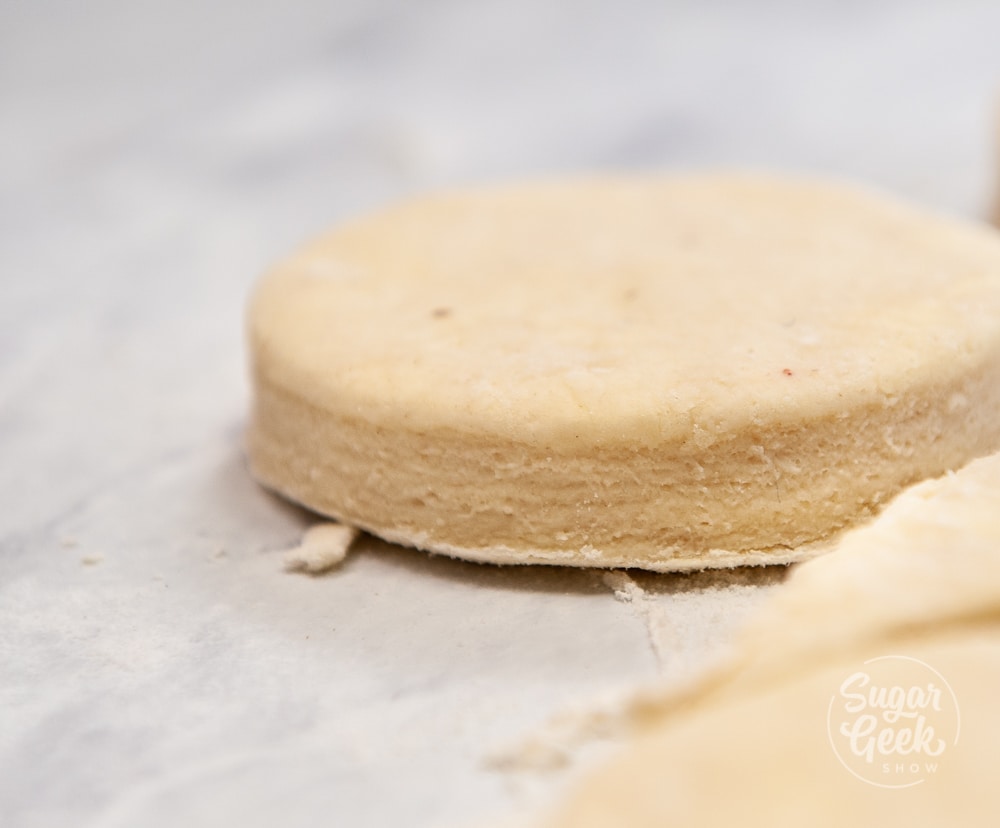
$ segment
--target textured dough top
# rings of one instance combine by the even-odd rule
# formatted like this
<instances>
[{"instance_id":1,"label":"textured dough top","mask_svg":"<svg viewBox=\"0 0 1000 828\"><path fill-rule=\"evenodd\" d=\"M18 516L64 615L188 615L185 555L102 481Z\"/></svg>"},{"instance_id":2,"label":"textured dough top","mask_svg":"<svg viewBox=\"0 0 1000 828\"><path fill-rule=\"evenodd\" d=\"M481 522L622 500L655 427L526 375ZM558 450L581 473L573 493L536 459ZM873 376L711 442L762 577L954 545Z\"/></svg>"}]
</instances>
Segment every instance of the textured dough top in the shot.
<instances>
[{"instance_id":1,"label":"textured dough top","mask_svg":"<svg viewBox=\"0 0 1000 828\"><path fill-rule=\"evenodd\" d=\"M793 426L804 418L834 414L994 356L1000 348L1000 236L994 230L921 212L874 193L832 182L749 174L693 174L559 180L425 197L346 224L282 263L263 279L251 304L250 327L256 370L268 379L330 412L419 429L443 427L529 440L649 443L680 437L701 448L728 432L762 422Z\"/></svg>"}]
</instances>

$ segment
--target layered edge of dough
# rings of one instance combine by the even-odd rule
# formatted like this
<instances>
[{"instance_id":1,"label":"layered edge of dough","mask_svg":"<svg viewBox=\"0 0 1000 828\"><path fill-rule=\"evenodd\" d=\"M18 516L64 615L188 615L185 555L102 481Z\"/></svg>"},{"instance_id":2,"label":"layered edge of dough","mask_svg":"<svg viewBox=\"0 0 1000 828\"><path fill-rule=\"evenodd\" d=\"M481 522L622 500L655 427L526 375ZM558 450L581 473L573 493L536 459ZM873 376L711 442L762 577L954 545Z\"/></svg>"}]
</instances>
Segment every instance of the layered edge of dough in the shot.
<instances>
[{"instance_id":1,"label":"layered edge of dough","mask_svg":"<svg viewBox=\"0 0 1000 828\"><path fill-rule=\"evenodd\" d=\"M867 519L906 486L958 467L1000 446L1000 355L988 351L961 364L945 378L929 379L900 394L846 402L839 414L778 426L765 423L703 448L669 440L656 447L630 445L626 438L614 445L551 446L514 441L503 435L441 427L416 430L404 423L374 422L361 415L327 411L281 386L255 360L253 408L246 443L252 471L262 484L316 511L395 542L464 559L497 563L537 563L599 567L637 567L660 571L787 563L823 552L838 532Z\"/></svg>"}]
</instances>

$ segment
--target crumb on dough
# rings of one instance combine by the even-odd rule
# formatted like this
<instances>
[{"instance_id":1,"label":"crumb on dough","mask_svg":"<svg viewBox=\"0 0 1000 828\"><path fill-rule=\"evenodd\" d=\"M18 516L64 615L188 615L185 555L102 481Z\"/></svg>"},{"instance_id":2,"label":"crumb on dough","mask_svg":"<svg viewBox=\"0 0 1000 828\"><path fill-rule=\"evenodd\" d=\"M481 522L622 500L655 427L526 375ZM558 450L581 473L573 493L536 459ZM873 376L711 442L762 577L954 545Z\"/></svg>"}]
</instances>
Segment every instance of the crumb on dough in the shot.
<instances>
[{"instance_id":1,"label":"crumb on dough","mask_svg":"<svg viewBox=\"0 0 1000 828\"><path fill-rule=\"evenodd\" d=\"M100 554L88 554L81 556L80 560L82 565L87 566L94 566L99 564L104 561L104 556Z\"/></svg>"},{"instance_id":2,"label":"crumb on dough","mask_svg":"<svg viewBox=\"0 0 1000 828\"><path fill-rule=\"evenodd\" d=\"M287 571L299 571L317 575L333 568L343 561L350 547L358 535L358 530L354 527L342 524L326 522L311 527L305 532L299 545L285 552L284 563Z\"/></svg>"}]
</instances>

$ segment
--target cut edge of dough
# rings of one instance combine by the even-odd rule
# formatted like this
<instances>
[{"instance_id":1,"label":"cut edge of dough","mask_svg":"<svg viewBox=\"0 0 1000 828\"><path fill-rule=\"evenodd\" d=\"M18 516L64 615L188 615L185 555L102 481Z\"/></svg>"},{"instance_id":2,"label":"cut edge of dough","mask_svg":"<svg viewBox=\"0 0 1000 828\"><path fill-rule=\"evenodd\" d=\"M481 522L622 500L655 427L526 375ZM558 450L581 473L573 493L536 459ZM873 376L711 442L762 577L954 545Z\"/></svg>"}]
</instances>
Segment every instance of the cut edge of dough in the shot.
<instances>
[{"instance_id":1,"label":"cut edge of dough","mask_svg":"<svg viewBox=\"0 0 1000 828\"><path fill-rule=\"evenodd\" d=\"M613 555L593 547L570 550L514 549L503 545L471 548L430 541L426 532L419 530L393 530L347 519L327 509L320 511L297 498L295 494L261 476L251 464L251 472L260 485L279 496L343 526L367 533L388 542L428 553L479 564L508 565L543 565L598 569L635 569L662 573L699 571L711 569L784 565L805 561L827 553L836 547L844 531L827 538L794 547L778 547L740 551L713 549L705 552L678 554L679 548L659 550L648 558L639 561L628 556Z\"/></svg>"}]
</instances>

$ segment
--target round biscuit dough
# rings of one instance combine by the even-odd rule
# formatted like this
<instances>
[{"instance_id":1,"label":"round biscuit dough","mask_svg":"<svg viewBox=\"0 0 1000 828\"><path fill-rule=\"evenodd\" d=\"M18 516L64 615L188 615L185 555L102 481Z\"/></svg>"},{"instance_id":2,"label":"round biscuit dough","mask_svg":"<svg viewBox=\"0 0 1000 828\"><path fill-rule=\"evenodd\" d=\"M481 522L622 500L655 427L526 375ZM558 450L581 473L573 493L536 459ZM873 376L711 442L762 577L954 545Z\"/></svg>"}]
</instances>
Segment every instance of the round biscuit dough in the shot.
<instances>
[{"instance_id":1,"label":"round biscuit dough","mask_svg":"<svg viewBox=\"0 0 1000 828\"><path fill-rule=\"evenodd\" d=\"M263 484L321 513L403 544L472 560L670 570L792 561L815 553L840 530L866 519L904 487L1000 448L1000 235L990 228L928 214L867 190L832 182L751 174L692 174L556 180L424 197L345 224L276 266L259 282L248 313L254 399L247 443L252 472Z\"/></svg>"}]
</instances>

